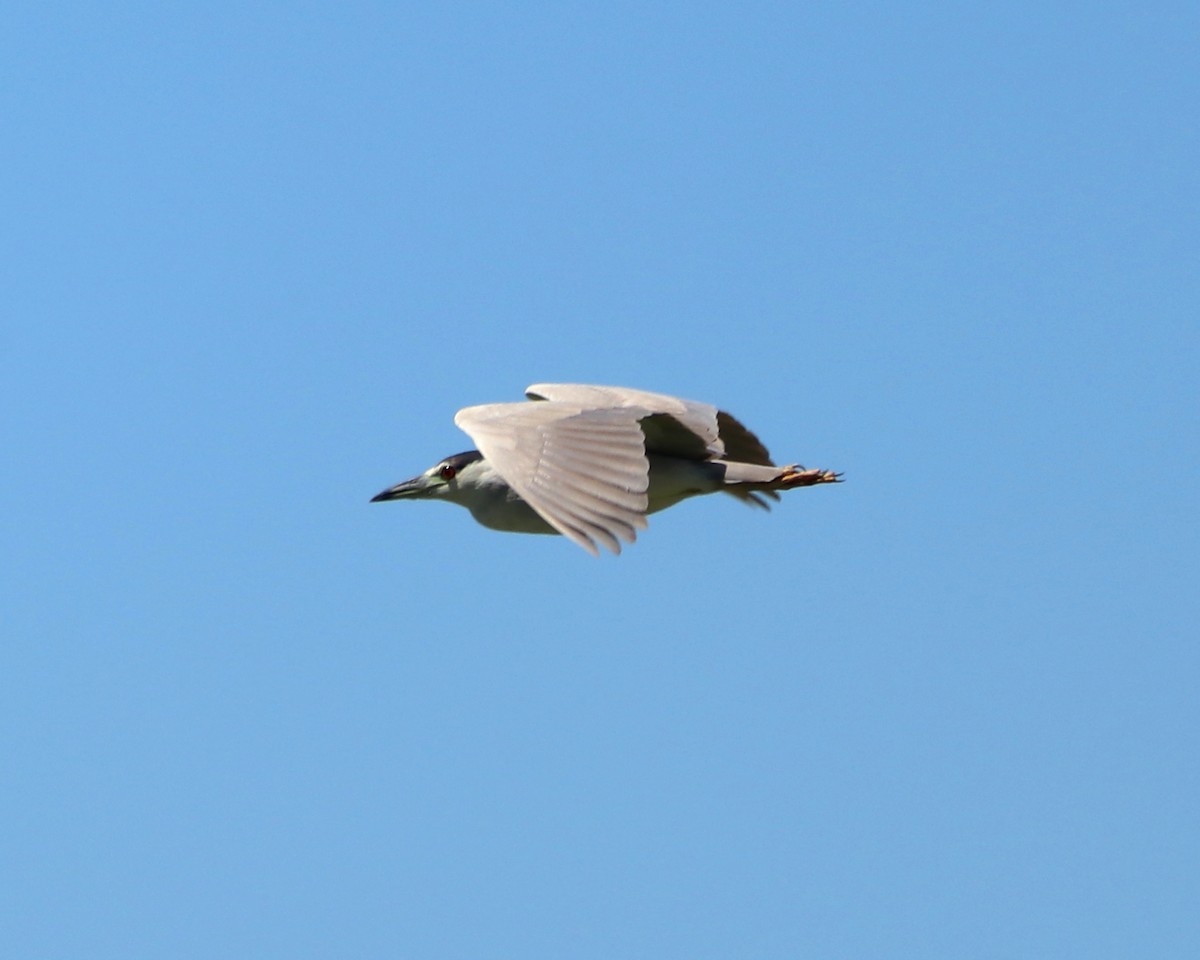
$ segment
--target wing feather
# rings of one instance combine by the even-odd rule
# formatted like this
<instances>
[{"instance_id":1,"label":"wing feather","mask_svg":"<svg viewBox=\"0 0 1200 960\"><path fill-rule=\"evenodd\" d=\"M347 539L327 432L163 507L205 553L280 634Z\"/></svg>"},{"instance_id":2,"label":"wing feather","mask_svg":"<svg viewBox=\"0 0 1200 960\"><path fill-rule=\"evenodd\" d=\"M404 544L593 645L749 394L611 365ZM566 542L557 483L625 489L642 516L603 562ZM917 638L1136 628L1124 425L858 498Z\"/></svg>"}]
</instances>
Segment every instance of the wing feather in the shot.
<instances>
[{"instance_id":1,"label":"wing feather","mask_svg":"<svg viewBox=\"0 0 1200 960\"><path fill-rule=\"evenodd\" d=\"M699 460L716 458L761 465L773 465L768 451L757 436L732 415L709 404L631 388L574 384L535 384L526 389L529 399L578 404L582 408L640 408L649 412L641 424L646 437L646 451Z\"/></svg>"},{"instance_id":2,"label":"wing feather","mask_svg":"<svg viewBox=\"0 0 1200 960\"><path fill-rule=\"evenodd\" d=\"M718 427L726 459L733 461L769 466L774 465L767 449L758 437L733 416L724 411L718 411L717 416Z\"/></svg>"},{"instance_id":3,"label":"wing feather","mask_svg":"<svg viewBox=\"0 0 1200 960\"><path fill-rule=\"evenodd\" d=\"M705 454L720 455L724 452L718 420L718 409L712 405L632 388L575 384L535 384L527 388L526 395L532 400L569 403L592 409L637 409L643 411L643 417L655 417L657 422L653 429L647 430L646 450L651 453L665 453L705 459ZM671 434L680 427L693 435L696 440Z\"/></svg>"},{"instance_id":4,"label":"wing feather","mask_svg":"<svg viewBox=\"0 0 1200 960\"><path fill-rule=\"evenodd\" d=\"M615 553L620 553L620 540L633 543L637 529L646 527L648 472L644 437L638 422L649 412L633 406L589 408L577 402L548 401L537 403L491 404L465 408L457 414L454 422L468 434L500 475L550 525L595 555L598 543Z\"/></svg>"},{"instance_id":5,"label":"wing feather","mask_svg":"<svg viewBox=\"0 0 1200 960\"><path fill-rule=\"evenodd\" d=\"M627 522L609 504L590 502L584 502L572 491L561 491L551 488L543 491L546 504L554 506L578 520L612 532L631 542L636 536L634 524ZM640 526L645 527L644 521Z\"/></svg>"}]
</instances>

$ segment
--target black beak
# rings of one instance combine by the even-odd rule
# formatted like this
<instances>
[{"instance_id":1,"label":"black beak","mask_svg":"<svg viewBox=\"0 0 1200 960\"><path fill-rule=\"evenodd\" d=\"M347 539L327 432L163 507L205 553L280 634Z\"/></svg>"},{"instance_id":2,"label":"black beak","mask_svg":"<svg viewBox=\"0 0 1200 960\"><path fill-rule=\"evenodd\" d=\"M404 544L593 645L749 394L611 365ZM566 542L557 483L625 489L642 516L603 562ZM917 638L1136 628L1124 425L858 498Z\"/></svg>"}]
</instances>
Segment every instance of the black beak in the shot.
<instances>
[{"instance_id":1,"label":"black beak","mask_svg":"<svg viewBox=\"0 0 1200 960\"><path fill-rule=\"evenodd\" d=\"M400 499L418 493L423 487L423 477L416 477L386 489L371 498L370 503Z\"/></svg>"}]
</instances>

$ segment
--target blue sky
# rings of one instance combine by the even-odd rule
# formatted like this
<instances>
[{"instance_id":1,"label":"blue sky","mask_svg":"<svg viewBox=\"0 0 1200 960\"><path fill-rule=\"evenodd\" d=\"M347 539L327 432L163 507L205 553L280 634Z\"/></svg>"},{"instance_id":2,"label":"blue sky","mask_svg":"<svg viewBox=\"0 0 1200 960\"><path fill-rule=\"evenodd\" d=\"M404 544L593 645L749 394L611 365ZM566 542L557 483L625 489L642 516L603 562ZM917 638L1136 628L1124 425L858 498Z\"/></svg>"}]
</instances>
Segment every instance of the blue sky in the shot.
<instances>
[{"instance_id":1,"label":"blue sky","mask_svg":"<svg viewBox=\"0 0 1200 960\"><path fill-rule=\"evenodd\" d=\"M255 4L16 4L0 40L4 277L4 642L0 649L0 953L34 958L263 958L1194 957L1200 948L1197 648L1200 317L1196 11L1192 4ZM712 497L663 513L622 557L594 559L561 538L499 536L450 506L366 503L372 494L471 444L451 423L459 406L518 398L529 382L628 384L721 404L756 429L779 459L845 471L845 485L791 493L770 516Z\"/></svg>"}]
</instances>

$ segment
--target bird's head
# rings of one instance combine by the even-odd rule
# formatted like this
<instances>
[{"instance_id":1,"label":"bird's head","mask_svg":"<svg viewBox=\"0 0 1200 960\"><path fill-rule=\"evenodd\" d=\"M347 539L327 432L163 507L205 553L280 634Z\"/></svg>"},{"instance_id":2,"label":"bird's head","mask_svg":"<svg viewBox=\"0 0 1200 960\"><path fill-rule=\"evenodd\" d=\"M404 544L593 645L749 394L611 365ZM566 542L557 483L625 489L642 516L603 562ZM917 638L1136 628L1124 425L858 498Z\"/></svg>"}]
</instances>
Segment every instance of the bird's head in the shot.
<instances>
[{"instance_id":1,"label":"bird's head","mask_svg":"<svg viewBox=\"0 0 1200 960\"><path fill-rule=\"evenodd\" d=\"M372 498L371 502L405 499L459 499L465 471L469 478L474 466L483 462L482 453L472 450L445 458L423 473L384 490Z\"/></svg>"}]
</instances>

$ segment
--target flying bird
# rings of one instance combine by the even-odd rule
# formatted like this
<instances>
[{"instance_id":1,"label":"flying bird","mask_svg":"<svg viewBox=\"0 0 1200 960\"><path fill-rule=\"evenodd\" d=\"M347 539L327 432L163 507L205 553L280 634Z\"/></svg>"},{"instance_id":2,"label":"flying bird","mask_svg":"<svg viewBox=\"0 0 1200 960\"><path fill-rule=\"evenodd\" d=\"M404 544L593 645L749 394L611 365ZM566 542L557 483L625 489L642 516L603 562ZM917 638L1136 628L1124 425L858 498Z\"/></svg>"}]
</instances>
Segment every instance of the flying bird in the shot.
<instances>
[{"instance_id":1,"label":"flying bird","mask_svg":"<svg viewBox=\"0 0 1200 960\"><path fill-rule=\"evenodd\" d=\"M695 495L726 492L747 503L769 509L768 500L778 500L778 491L840 481L841 473L774 464L761 441L731 415L710 405L630 388L565 384L536 384L525 390L529 402L499 403L466 407L458 412L454 422L475 441L479 449L448 456L420 475L382 491L371 502L406 499L447 501L465 506L480 524L499 531L564 535L596 556L600 545L619 555L622 541L633 544L637 530L647 528L647 516Z\"/></svg>"}]
</instances>

